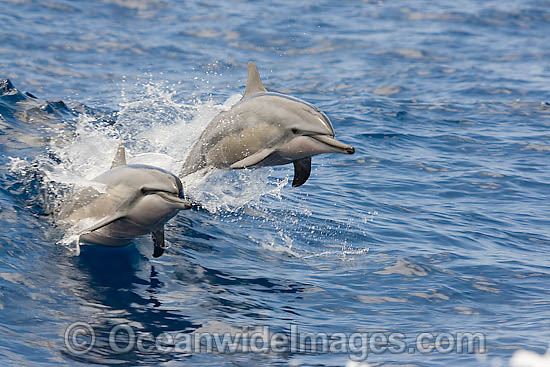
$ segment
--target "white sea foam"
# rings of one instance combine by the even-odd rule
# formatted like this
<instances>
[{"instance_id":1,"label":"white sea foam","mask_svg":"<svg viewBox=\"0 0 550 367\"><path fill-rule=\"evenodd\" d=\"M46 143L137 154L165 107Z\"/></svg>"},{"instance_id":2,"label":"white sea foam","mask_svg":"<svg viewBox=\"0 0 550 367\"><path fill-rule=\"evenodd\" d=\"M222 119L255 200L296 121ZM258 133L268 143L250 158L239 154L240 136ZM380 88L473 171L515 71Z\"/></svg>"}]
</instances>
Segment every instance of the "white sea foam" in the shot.
<instances>
[{"instance_id":1,"label":"white sea foam","mask_svg":"<svg viewBox=\"0 0 550 367\"><path fill-rule=\"evenodd\" d=\"M543 356L535 352L526 350L519 350L515 352L511 359L509 363L510 367L550 367L550 348Z\"/></svg>"}]
</instances>

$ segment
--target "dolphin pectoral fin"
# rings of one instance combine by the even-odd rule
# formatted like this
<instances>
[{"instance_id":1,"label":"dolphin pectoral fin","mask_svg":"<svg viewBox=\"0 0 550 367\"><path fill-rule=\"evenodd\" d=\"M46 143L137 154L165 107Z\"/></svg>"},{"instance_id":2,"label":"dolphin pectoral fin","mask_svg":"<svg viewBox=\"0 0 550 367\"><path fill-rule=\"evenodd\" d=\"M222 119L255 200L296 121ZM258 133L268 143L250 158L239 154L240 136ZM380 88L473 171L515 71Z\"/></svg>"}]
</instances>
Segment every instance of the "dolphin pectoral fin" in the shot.
<instances>
[{"instance_id":1,"label":"dolphin pectoral fin","mask_svg":"<svg viewBox=\"0 0 550 367\"><path fill-rule=\"evenodd\" d=\"M83 235L88 234L94 231L104 227L126 216L123 214L118 214L108 217L107 217L101 220L92 226L83 231L80 235Z\"/></svg>"},{"instance_id":2,"label":"dolphin pectoral fin","mask_svg":"<svg viewBox=\"0 0 550 367\"><path fill-rule=\"evenodd\" d=\"M305 183L309 177L311 172L311 157L307 157L297 160L293 161L294 167L294 176L292 184L293 187L298 187Z\"/></svg>"},{"instance_id":3,"label":"dolphin pectoral fin","mask_svg":"<svg viewBox=\"0 0 550 367\"><path fill-rule=\"evenodd\" d=\"M126 155L125 148L123 143L120 143L115 154L111 167L111 169L121 166L125 165L127 164L126 159Z\"/></svg>"},{"instance_id":4,"label":"dolphin pectoral fin","mask_svg":"<svg viewBox=\"0 0 550 367\"><path fill-rule=\"evenodd\" d=\"M275 149L271 148L267 148L269 149L264 149L257 152L241 160L234 163L229 167L232 169L240 169L250 167L255 165L259 163L273 153Z\"/></svg>"},{"instance_id":5,"label":"dolphin pectoral fin","mask_svg":"<svg viewBox=\"0 0 550 367\"><path fill-rule=\"evenodd\" d=\"M166 247L165 246L164 231L164 227L161 227L161 228L153 232L152 233L153 243L154 241L154 246L153 257L156 258L160 257L164 252Z\"/></svg>"},{"instance_id":6,"label":"dolphin pectoral fin","mask_svg":"<svg viewBox=\"0 0 550 367\"><path fill-rule=\"evenodd\" d=\"M260 75L256 66L253 62L248 62L248 71L247 82L243 99L249 97L253 95L265 93L268 91L264 87L261 81Z\"/></svg>"}]
</instances>

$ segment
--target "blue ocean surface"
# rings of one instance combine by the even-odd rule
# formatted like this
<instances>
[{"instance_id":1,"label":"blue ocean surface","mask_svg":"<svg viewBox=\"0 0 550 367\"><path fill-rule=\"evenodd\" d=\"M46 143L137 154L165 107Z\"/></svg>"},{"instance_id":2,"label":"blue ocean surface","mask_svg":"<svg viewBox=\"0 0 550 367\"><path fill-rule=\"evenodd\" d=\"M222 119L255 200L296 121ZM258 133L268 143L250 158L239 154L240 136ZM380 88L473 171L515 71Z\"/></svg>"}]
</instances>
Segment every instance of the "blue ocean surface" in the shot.
<instances>
[{"instance_id":1,"label":"blue ocean surface","mask_svg":"<svg viewBox=\"0 0 550 367\"><path fill-rule=\"evenodd\" d=\"M0 366L9 366L419 366L507 366L518 349L543 354L550 344L550 7L547 0L507 1L294 1L57 0L0 0ZM119 141L125 141L130 162L152 164L177 173L190 147L213 117L239 100L244 92L248 61L256 62L267 90L289 94L317 105L332 119L337 139L356 148L355 155L325 154L313 157L312 175L302 187L292 189L293 166L215 172L183 179L185 192L199 206L180 213L166 225L167 253L153 259L151 238L147 235L120 249L81 244L55 218L80 187L109 168ZM221 347L224 335L241 338Z\"/></svg>"}]
</instances>

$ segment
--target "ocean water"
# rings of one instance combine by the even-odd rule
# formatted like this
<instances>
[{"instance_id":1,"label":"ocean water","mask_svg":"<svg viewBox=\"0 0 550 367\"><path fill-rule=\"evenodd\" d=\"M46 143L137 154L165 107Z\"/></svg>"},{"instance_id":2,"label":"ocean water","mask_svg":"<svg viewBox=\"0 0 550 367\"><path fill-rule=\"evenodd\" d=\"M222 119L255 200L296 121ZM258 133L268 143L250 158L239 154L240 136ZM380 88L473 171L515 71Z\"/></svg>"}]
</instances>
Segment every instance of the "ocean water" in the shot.
<instances>
[{"instance_id":1,"label":"ocean water","mask_svg":"<svg viewBox=\"0 0 550 367\"><path fill-rule=\"evenodd\" d=\"M550 5L549 1L327 1L294 2L135 0L73 1L0 0L0 119L0 366L106 365L111 366L506 366L517 349L545 353L550 342ZM167 252L153 260L151 238L143 237L121 250L78 244L55 220L55 212L70 200L73 192L109 167L119 140L125 140L131 162L149 163L177 172L191 145L215 115L238 101L245 88L247 61L256 61L267 89L297 96L320 107L332 120L338 139L357 148L355 154L314 156L311 178L300 188L291 188L292 166L238 171L217 171L206 177L185 177L185 193L200 206L178 214L166 226ZM215 336L240 336L233 351L221 348ZM281 349L271 342L275 334L283 340ZM313 342L300 344L304 335L314 336Z\"/></svg>"}]
</instances>

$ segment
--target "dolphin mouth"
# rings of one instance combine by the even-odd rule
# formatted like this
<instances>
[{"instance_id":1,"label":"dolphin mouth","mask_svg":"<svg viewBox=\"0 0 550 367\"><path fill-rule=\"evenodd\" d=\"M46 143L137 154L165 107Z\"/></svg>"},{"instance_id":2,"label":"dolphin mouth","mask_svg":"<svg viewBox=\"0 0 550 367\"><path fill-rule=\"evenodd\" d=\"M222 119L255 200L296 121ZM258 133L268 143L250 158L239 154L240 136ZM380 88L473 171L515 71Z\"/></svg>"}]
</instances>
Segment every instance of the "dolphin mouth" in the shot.
<instances>
[{"instance_id":1,"label":"dolphin mouth","mask_svg":"<svg viewBox=\"0 0 550 367\"><path fill-rule=\"evenodd\" d=\"M352 146L345 144L327 135L310 135L310 137L316 140L329 147L331 151L335 153L348 154L354 154L356 150Z\"/></svg>"},{"instance_id":2,"label":"dolphin mouth","mask_svg":"<svg viewBox=\"0 0 550 367\"><path fill-rule=\"evenodd\" d=\"M168 192L160 191L154 193L159 196L177 208L185 210L185 209L189 209L193 206L192 205L191 203L178 197L176 194Z\"/></svg>"}]
</instances>

